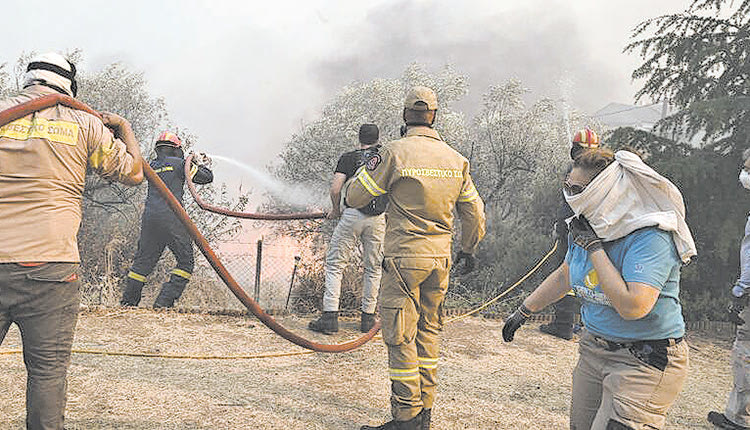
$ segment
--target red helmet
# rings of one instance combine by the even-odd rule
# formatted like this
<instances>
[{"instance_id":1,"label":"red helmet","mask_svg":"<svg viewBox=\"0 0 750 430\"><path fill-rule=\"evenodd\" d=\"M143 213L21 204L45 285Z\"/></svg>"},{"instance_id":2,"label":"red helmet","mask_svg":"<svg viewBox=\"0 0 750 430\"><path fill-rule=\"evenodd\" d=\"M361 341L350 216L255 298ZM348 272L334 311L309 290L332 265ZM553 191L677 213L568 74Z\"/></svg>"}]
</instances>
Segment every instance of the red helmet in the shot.
<instances>
[{"instance_id":1,"label":"red helmet","mask_svg":"<svg viewBox=\"0 0 750 430\"><path fill-rule=\"evenodd\" d=\"M169 146L177 148L182 148L182 143L180 139L177 135L173 133L168 131L164 131L158 137L155 145L156 147L163 146Z\"/></svg>"},{"instance_id":2,"label":"red helmet","mask_svg":"<svg viewBox=\"0 0 750 430\"><path fill-rule=\"evenodd\" d=\"M584 148L590 148L588 149L597 148L600 146L600 141L598 135L592 130L588 128L576 132L572 139L572 143L580 146Z\"/></svg>"}]
</instances>

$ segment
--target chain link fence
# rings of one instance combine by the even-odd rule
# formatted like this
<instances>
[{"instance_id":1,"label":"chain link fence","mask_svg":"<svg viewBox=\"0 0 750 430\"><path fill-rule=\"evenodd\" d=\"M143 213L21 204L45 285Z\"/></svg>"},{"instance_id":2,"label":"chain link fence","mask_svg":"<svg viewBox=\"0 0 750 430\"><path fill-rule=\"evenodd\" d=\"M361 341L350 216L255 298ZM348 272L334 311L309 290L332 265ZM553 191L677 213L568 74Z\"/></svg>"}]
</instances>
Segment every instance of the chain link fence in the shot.
<instances>
[{"instance_id":1,"label":"chain link fence","mask_svg":"<svg viewBox=\"0 0 750 430\"><path fill-rule=\"evenodd\" d=\"M287 312L301 314L315 313L321 309L325 283L325 254L334 222L317 222L295 225L288 222L244 221L238 233L230 240L218 241L213 246L222 263L249 296L255 299L264 310L271 313ZM82 295L84 304L114 306L118 305L135 249L124 254L117 245L126 239L114 237L104 249L99 269L84 277ZM200 252L196 249L196 263L192 278L176 307L198 311L228 311L245 312L244 307L218 277ZM500 275L490 266L466 276L461 276L454 269L444 305L447 313L473 309L496 296L518 279L500 279ZM356 249L343 273L340 307L341 313L357 312L360 307L363 270L359 253ZM165 251L144 289L141 306L151 306L162 284L168 280L170 270L176 266L171 252ZM489 318L506 315L516 307L524 295L522 289L533 289L550 269L546 267L519 289L480 313Z\"/></svg>"}]
</instances>

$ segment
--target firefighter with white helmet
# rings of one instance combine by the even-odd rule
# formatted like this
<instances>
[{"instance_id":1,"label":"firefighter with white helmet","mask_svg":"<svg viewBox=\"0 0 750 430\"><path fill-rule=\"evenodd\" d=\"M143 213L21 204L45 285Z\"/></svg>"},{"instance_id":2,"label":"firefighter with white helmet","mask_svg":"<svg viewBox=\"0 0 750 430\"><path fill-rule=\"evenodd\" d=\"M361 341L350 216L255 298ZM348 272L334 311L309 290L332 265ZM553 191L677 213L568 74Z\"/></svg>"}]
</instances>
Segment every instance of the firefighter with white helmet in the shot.
<instances>
[{"instance_id":1,"label":"firefighter with white helmet","mask_svg":"<svg viewBox=\"0 0 750 430\"><path fill-rule=\"evenodd\" d=\"M81 205L88 169L109 180L135 186L143 180L139 145L127 120L111 113L103 113L101 117L60 104L37 111L0 127L0 253L0 343L4 339L11 324L16 323L21 334L27 376L26 403L26 428L32 430L57 430L63 428L67 386L66 377L80 302L78 271L80 260L77 236L82 217ZM59 53L48 53L34 57L28 65L21 90L17 95L0 101L0 112L42 97L60 94L75 97L77 90L75 66Z\"/></svg>"}]
</instances>

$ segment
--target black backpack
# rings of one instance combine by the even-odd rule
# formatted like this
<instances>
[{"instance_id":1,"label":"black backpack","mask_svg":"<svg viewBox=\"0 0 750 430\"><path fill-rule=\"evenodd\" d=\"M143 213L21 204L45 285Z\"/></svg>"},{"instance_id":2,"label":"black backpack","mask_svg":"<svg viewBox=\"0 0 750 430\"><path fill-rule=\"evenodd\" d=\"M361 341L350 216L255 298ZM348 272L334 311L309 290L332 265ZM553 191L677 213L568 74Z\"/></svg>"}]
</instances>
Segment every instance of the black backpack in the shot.
<instances>
[{"instance_id":1,"label":"black backpack","mask_svg":"<svg viewBox=\"0 0 750 430\"><path fill-rule=\"evenodd\" d=\"M379 215L385 212L388 202L388 195L381 195L371 200L369 204L358 209L362 214L373 216ZM377 154L381 145L376 145L361 151L361 155L359 167L363 166L371 157Z\"/></svg>"}]
</instances>

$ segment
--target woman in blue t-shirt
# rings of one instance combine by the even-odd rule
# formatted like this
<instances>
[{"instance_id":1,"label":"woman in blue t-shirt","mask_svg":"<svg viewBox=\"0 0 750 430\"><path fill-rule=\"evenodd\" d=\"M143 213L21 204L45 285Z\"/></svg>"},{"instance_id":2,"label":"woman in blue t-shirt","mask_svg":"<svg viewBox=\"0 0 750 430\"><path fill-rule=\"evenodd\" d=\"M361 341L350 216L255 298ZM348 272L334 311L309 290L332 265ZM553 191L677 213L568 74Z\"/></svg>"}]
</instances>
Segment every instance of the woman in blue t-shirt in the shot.
<instances>
[{"instance_id":1,"label":"woman in blue t-shirt","mask_svg":"<svg viewBox=\"0 0 750 430\"><path fill-rule=\"evenodd\" d=\"M504 341L512 341L515 332L532 314L559 300L571 287L583 301L581 314L585 329L579 343L579 360L573 374L570 428L576 430L663 428L667 411L681 390L688 371L688 347L683 340L684 325L679 298L679 280L683 257L694 256L694 245L684 221L684 204L681 218L667 211L645 210L641 207L669 206L669 202L647 203L655 194L647 189L656 182L668 181L646 166L634 154L619 152L616 158L609 150L590 150L577 160L564 185L566 198L579 216L570 221L570 243L565 260L556 271L549 275L508 319L503 328ZM591 225L605 232L608 241L597 235ZM645 175L660 181L638 181L639 175ZM680 214L681 194L678 199L674 212ZM662 225L683 227L670 232ZM653 220L650 225L641 226L643 218ZM638 200L638 193L647 194L646 200ZM584 214L593 216L590 226Z\"/></svg>"}]
</instances>

